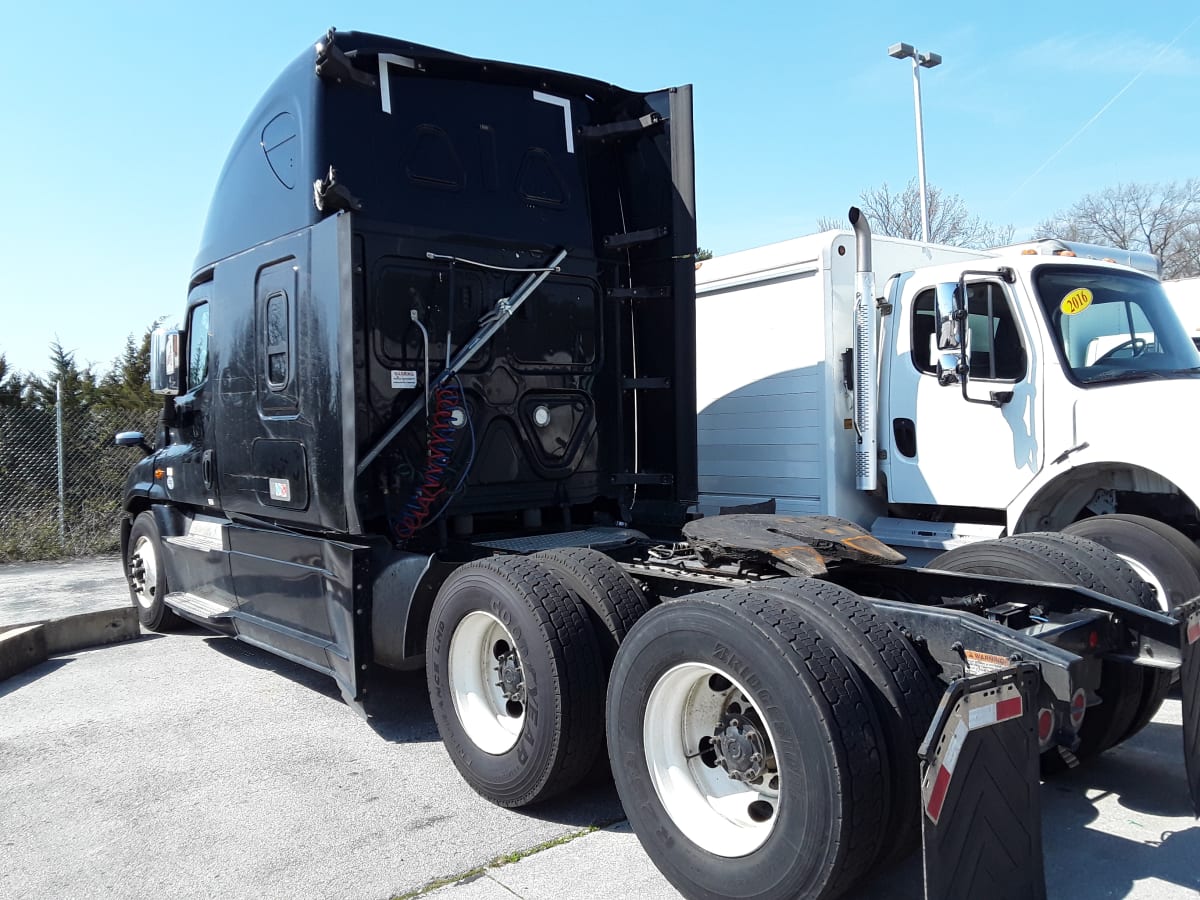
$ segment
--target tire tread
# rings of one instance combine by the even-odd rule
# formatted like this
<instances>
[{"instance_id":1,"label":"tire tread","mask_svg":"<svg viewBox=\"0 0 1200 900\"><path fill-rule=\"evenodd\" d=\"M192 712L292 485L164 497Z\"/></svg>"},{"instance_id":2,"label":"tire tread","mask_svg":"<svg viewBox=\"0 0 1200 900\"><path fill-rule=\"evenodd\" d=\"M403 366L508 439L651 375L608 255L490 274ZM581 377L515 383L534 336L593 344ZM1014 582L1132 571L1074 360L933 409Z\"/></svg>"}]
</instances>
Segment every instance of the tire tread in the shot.
<instances>
[{"instance_id":1,"label":"tire tread","mask_svg":"<svg viewBox=\"0 0 1200 900\"><path fill-rule=\"evenodd\" d=\"M578 783L590 771L602 745L605 672L592 623L583 602L554 572L523 556L498 556L463 564L447 580L443 592L474 571L485 570L506 583L515 597L532 611L553 667L554 713L559 724L550 767L544 777L521 793L509 796L490 793L478 782L475 774L453 752L450 756L471 786L501 807L516 808L550 799ZM440 608L436 601L431 626Z\"/></svg>"},{"instance_id":2,"label":"tire tread","mask_svg":"<svg viewBox=\"0 0 1200 900\"><path fill-rule=\"evenodd\" d=\"M824 635L843 650L874 688L870 695L876 704L890 753L892 773L904 773L894 781L881 861L894 861L911 849L919 839L919 766L917 752L936 711L942 693L939 686L899 627L878 614L868 602L838 584L800 577L773 579L756 589L795 601L821 618Z\"/></svg>"},{"instance_id":3,"label":"tire tread","mask_svg":"<svg viewBox=\"0 0 1200 900\"><path fill-rule=\"evenodd\" d=\"M846 827L839 843L839 858L830 875L824 896L833 897L847 890L872 867L884 839L886 798L881 740L867 698L856 681L855 674L815 622L798 607L757 591L742 588L695 595L681 602L695 602L700 596L720 603L771 642L789 659L798 676L812 678L829 710L826 739L833 751L834 768L840 784L848 788Z\"/></svg>"}]
</instances>

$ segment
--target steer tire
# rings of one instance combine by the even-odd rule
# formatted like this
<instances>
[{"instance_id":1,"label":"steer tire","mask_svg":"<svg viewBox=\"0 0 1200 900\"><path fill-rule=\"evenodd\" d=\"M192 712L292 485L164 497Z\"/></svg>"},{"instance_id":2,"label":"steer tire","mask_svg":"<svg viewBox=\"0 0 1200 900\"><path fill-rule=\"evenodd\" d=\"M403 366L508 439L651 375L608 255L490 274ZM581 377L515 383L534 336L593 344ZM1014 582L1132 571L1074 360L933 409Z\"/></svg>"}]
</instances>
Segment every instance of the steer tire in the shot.
<instances>
[{"instance_id":1,"label":"steer tire","mask_svg":"<svg viewBox=\"0 0 1200 900\"><path fill-rule=\"evenodd\" d=\"M1024 537L1007 537L971 543L943 553L929 564L930 568L966 573L1000 576L1080 586L1107 593L1105 580L1090 571L1085 563L1062 547ZM1120 741L1136 719L1143 693L1144 677L1140 667L1104 660L1097 692L1102 701L1098 706L1089 707L1079 734L1080 742L1075 754L1081 757L1093 756L1113 746ZM1047 769L1055 769L1057 754L1052 750L1042 756Z\"/></svg>"},{"instance_id":2,"label":"steer tire","mask_svg":"<svg viewBox=\"0 0 1200 900\"><path fill-rule=\"evenodd\" d=\"M1140 567L1161 587L1166 596L1160 596L1158 608L1169 610L1184 601L1200 595L1200 548L1177 530L1161 522L1146 517L1122 514L1107 514L1084 519L1067 526L1063 532L1095 541L1130 562L1136 570Z\"/></svg>"},{"instance_id":3,"label":"steer tire","mask_svg":"<svg viewBox=\"0 0 1200 900\"><path fill-rule=\"evenodd\" d=\"M920 839L920 766L917 752L936 711L943 690L925 666L914 647L897 626L879 615L869 603L840 585L809 578L793 577L767 580L755 589L797 604L845 658L859 669L883 727L882 732L891 760L892 788L889 813L880 859L883 864L902 858Z\"/></svg>"},{"instance_id":4,"label":"steer tire","mask_svg":"<svg viewBox=\"0 0 1200 900\"><path fill-rule=\"evenodd\" d=\"M144 511L135 518L128 538L124 568L131 599L143 627L158 632L168 632L179 629L185 621L166 605L165 599L169 591L164 563L161 536L157 522L152 512Z\"/></svg>"},{"instance_id":5,"label":"steer tire","mask_svg":"<svg viewBox=\"0 0 1200 900\"><path fill-rule=\"evenodd\" d=\"M471 787L494 804L514 808L546 800L574 786L589 772L603 744L604 668L593 625L581 599L551 571L522 556L502 556L466 563L455 570L441 587L433 606L427 636L427 677L434 719L452 761ZM517 700L498 695L502 654L515 652L521 691Z\"/></svg>"},{"instance_id":6,"label":"steer tire","mask_svg":"<svg viewBox=\"0 0 1200 900\"><path fill-rule=\"evenodd\" d=\"M606 663L606 670L610 668L619 645L635 622L652 607L643 592L613 559L598 551L586 548L558 548L534 554L531 558L554 571L556 575L582 599L592 617Z\"/></svg>"},{"instance_id":7,"label":"steer tire","mask_svg":"<svg viewBox=\"0 0 1200 900\"><path fill-rule=\"evenodd\" d=\"M1108 586L1106 594L1148 609L1159 609L1155 589L1139 575L1125 559L1096 541L1080 535L1058 532L1031 532L1019 534L1019 538L1036 540L1045 544L1049 544L1077 557L1093 570Z\"/></svg>"},{"instance_id":8,"label":"steer tire","mask_svg":"<svg viewBox=\"0 0 1200 900\"><path fill-rule=\"evenodd\" d=\"M1111 596L1153 611L1161 611L1157 593L1133 568L1124 558L1096 541L1077 535L1054 532L1037 532L1020 535L1058 546L1085 560L1097 574L1104 578L1109 588L1103 591ZM1123 742L1142 730L1156 715L1169 692L1173 671L1148 667L1139 667L1143 675L1143 686L1135 718L1119 741Z\"/></svg>"},{"instance_id":9,"label":"steer tire","mask_svg":"<svg viewBox=\"0 0 1200 900\"><path fill-rule=\"evenodd\" d=\"M607 732L616 786L629 821L651 860L685 897L708 899L735 897L780 900L797 897L833 897L847 890L868 871L882 841L887 796L881 739L860 677L827 640L808 610L759 591L742 589L699 593L652 609L631 630L617 653L608 690ZM772 768L757 773L758 787L751 787L754 771L731 781L737 762L755 757L729 747L730 728L759 727ZM751 801L772 785L777 794ZM713 747L727 747L723 762Z\"/></svg>"}]
</instances>

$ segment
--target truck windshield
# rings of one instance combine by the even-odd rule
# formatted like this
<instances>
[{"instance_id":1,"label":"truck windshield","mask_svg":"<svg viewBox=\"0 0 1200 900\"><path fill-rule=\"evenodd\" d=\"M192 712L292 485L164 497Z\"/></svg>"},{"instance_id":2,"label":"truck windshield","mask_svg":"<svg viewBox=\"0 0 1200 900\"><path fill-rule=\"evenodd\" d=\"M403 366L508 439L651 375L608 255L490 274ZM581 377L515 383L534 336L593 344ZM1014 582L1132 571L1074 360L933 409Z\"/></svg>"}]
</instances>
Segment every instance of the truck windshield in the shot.
<instances>
[{"instance_id":1,"label":"truck windshield","mask_svg":"<svg viewBox=\"0 0 1200 900\"><path fill-rule=\"evenodd\" d=\"M1164 378L1200 377L1200 354L1187 335L1157 280L1134 272L1076 266L1041 266L1034 270L1035 289L1058 346L1061 361L1074 381L1084 385Z\"/></svg>"}]
</instances>

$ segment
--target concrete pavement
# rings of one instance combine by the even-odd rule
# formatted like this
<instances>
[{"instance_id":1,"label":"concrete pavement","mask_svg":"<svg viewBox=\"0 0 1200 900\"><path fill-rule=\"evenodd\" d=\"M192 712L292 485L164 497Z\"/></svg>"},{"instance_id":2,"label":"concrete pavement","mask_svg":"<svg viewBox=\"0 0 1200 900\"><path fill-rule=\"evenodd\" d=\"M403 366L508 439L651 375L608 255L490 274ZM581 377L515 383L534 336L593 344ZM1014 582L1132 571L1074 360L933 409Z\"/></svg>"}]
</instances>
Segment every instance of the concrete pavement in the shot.
<instances>
[{"instance_id":1,"label":"concrete pavement","mask_svg":"<svg viewBox=\"0 0 1200 900\"><path fill-rule=\"evenodd\" d=\"M7 898L89 897L94 898L345 898L359 900L428 896L441 900L677 897L631 835L611 786L596 785L531 811L507 811L486 803L463 784L437 738L421 673L393 677L388 681L389 715L368 725L341 702L331 681L255 648L197 630L58 656L0 684L0 896ZM1179 700L1172 697L1147 731L1083 769L1042 786L1049 897L1194 898L1200 894L1200 829L1189 813L1180 751ZM30 617L28 594L15 614L10 600L29 589L55 608L119 606L128 602L118 562L103 560L0 568L0 624ZM920 897L920 864L914 856L857 893L859 900Z\"/></svg>"},{"instance_id":2,"label":"concrete pavement","mask_svg":"<svg viewBox=\"0 0 1200 900\"><path fill-rule=\"evenodd\" d=\"M0 627L63 617L71 615L129 605L130 601L120 558L115 555L70 560L0 565Z\"/></svg>"}]
</instances>

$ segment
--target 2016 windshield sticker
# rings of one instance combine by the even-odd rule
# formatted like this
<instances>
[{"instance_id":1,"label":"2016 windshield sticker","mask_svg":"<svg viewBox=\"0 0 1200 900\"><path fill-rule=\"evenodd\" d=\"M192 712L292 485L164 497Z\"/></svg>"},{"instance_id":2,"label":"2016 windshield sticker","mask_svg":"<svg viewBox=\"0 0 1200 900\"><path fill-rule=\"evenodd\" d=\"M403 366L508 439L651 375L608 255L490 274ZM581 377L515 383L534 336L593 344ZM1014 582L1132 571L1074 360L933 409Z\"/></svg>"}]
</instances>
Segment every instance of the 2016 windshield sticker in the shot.
<instances>
[{"instance_id":1,"label":"2016 windshield sticker","mask_svg":"<svg viewBox=\"0 0 1200 900\"><path fill-rule=\"evenodd\" d=\"M1086 288L1078 288L1068 293L1063 299L1060 304L1060 308L1063 314L1068 315L1076 315L1086 309L1091 305L1093 298L1092 292Z\"/></svg>"}]
</instances>

